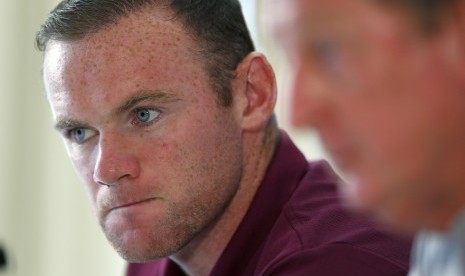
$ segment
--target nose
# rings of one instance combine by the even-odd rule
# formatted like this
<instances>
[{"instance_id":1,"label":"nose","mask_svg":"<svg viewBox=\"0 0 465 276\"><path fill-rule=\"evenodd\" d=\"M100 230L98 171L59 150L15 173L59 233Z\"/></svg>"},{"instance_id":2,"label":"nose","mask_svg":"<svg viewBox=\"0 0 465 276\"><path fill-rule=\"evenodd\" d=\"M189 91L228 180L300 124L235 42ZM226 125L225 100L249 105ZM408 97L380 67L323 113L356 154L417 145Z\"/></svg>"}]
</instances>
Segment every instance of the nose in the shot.
<instances>
[{"instance_id":1,"label":"nose","mask_svg":"<svg viewBox=\"0 0 465 276\"><path fill-rule=\"evenodd\" d=\"M95 182L102 185L111 186L117 185L124 181L128 181L139 176L140 168L135 152L132 152L130 143L122 137L116 134L101 134L99 140L97 157L94 169L93 178Z\"/></svg>"},{"instance_id":2,"label":"nose","mask_svg":"<svg viewBox=\"0 0 465 276\"><path fill-rule=\"evenodd\" d=\"M323 121L328 120L330 116L329 94L325 89L324 81L307 70L304 65L300 64L295 69L294 75L292 81L291 92L292 90L291 103L291 123L297 127L309 127L318 128L324 123Z\"/></svg>"}]
</instances>

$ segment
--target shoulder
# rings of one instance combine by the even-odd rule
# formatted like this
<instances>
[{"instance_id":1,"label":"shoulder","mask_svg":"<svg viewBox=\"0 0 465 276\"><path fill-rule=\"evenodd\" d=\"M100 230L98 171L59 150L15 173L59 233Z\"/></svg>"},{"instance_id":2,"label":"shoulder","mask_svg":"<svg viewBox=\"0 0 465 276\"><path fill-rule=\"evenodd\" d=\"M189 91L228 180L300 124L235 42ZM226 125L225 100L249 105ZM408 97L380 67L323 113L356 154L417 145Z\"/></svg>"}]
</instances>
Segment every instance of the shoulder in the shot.
<instances>
[{"instance_id":1,"label":"shoulder","mask_svg":"<svg viewBox=\"0 0 465 276\"><path fill-rule=\"evenodd\" d=\"M408 267L410 248L410 239L397 237L377 229L376 225L368 219L347 211L341 203L337 189L340 180L332 170L327 162L314 162L309 164L308 171L299 183L275 224L269 236L263 252L268 252L261 259L259 268L281 276L278 272L286 271L287 275L296 275L294 271L318 275L405 275Z\"/></svg>"},{"instance_id":2,"label":"shoulder","mask_svg":"<svg viewBox=\"0 0 465 276\"><path fill-rule=\"evenodd\" d=\"M283 258L267 264L257 275L314 275L337 276L353 276L366 275L389 276L395 276L406 275L408 270L406 266L402 265L363 249L350 244L336 243L316 248L300 250L287 255Z\"/></svg>"}]
</instances>

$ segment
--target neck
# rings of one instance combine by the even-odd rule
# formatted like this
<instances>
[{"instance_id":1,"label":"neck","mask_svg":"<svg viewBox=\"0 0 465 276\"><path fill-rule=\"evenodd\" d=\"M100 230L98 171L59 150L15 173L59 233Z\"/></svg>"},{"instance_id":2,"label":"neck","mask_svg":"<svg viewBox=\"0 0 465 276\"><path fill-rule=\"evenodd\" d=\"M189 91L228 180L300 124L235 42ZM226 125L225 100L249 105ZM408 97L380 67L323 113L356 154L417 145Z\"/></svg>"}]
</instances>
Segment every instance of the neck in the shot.
<instances>
[{"instance_id":1,"label":"neck","mask_svg":"<svg viewBox=\"0 0 465 276\"><path fill-rule=\"evenodd\" d=\"M223 214L192 241L180 251L170 257L175 262L182 268L187 275L198 276L209 275L239 225L244 217L265 175L268 166L273 156L278 139L278 130L274 127L268 127L266 132L259 134L243 134L244 146L244 170L240 185L236 194Z\"/></svg>"}]
</instances>

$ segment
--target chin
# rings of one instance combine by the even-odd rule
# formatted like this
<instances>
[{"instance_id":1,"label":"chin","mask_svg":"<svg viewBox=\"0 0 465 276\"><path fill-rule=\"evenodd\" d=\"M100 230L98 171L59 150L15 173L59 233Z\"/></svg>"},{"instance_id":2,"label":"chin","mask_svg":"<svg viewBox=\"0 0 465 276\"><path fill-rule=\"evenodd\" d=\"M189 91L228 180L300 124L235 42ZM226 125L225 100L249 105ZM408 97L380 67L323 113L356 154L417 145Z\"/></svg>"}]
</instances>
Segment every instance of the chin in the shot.
<instances>
[{"instance_id":1,"label":"chin","mask_svg":"<svg viewBox=\"0 0 465 276\"><path fill-rule=\"evenodd\" d=\"M347 178L347 181L343 183L339 186L340 193L343 201L347 208L360 213L372 215L376 215L378 213L382 213L383 193L376 188L375 183L372 182L368 183L361 178Z\"/></svg>"},{"instance_id":2,"label":"chin","mask_svg":"<svg viewBox=\"0 0 465 276\"><path fill-rule=\"evenodd\" d=\"M398 214L391 210L386 210L379 208L375 214L373 215L382 226L386 230L400 234L407 235L412 235L418 232L422 228L417 217L407 217L403 214Z\"/></svg>"},{"instance_id":3,"label":"chin","mask_svg":"<svg viewBox=\"0 0 465 276\"><path fill-rule=\"evenodd\" d=\"M358 212L368 212L375 207L375 202L371 195L367 194L365 183L358 177L352 174L352 175L346 174L349 175L345 177L345 181L339 185L339 190L344 203L349 208Z\"/></svg>"},{"instance_id":4,"label":"chin","mask_svg":"<svg viewBox=\"0 0 465 276\"><path fill-rule=\"evenodd\" d=\"M150 242L136 242L119 244L115 242L112 243L113 246L122 258L129 262L138 263L147 262L167 257L173 254L180 249L175 246L167 245L165 240L165 244Z\"/></svg>"},{"instance_id":5,"label":"chin","mask_svg":"<svg viewBox=\"0 0 465 276\"><path fill-rule=\"evenodd\" d=\"M129 262L139 263L151 261L170 256L181 249L184 245L180 240L171 238L166 235L158 234L153 231L143 230L131 230L120 233L105 231L106 236L109 241L122 258Z\"/></svg>"}]
</instances>

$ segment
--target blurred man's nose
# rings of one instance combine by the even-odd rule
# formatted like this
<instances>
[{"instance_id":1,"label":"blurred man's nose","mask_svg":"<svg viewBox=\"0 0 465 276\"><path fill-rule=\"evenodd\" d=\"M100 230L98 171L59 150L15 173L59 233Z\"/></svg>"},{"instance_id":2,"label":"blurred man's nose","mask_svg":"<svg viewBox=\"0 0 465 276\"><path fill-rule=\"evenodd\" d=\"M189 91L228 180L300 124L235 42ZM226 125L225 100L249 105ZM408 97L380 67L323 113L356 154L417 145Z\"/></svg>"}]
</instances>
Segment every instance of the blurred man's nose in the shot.
<instances>
[{"instance_id":1,"label":"blurred man's nose","mask_svg":"<svg viewBox=\"0 0 465 276\"><path fill-rule=\"evenodd\" d=\"M291 89L292 93L291 108L291 122L294 126L301 127L314 127L318 128L324 119L325 120L329 110L328 107L328 99L329 95L325 91L323 81L307 70L304 65L300 65L295 68L295 72L292 83Z\"/></svg>"}]
</instances>

